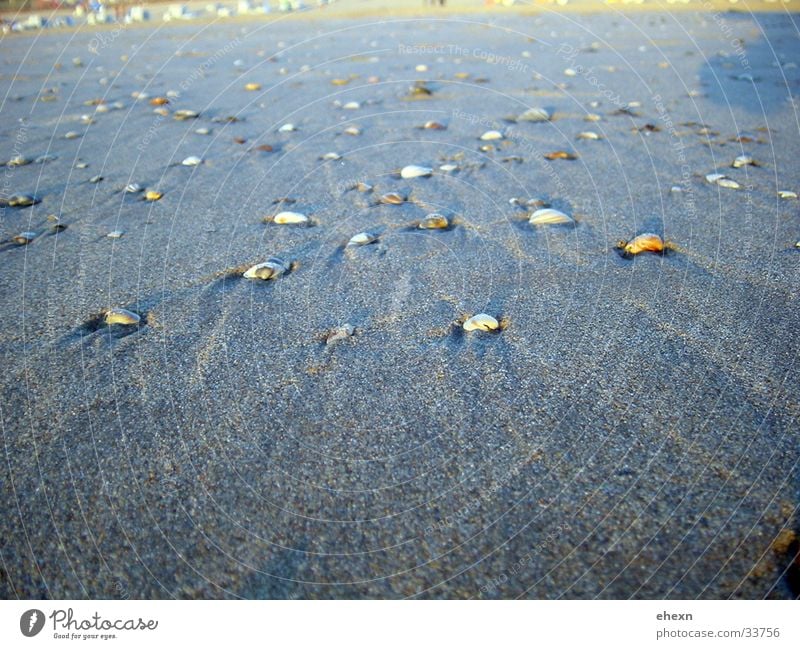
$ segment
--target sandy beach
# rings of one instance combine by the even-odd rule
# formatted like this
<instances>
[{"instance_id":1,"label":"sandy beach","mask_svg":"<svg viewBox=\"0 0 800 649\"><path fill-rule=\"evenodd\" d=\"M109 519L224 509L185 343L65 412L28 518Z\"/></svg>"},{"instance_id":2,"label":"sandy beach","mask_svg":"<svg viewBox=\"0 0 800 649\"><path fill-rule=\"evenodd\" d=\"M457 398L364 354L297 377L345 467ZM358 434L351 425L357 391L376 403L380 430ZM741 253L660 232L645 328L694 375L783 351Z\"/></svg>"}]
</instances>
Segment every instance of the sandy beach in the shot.
<instances>
[{"instance_id":1,"label":"sandy beach","mask_svg":"<svg viewBox=\"0 0 800 649\"><path fill-rule=\"evenodd\" d=\"M532 11L473 11L382 16L337 13L46 31L4 37L0 40L2 197L0 299L2 466L0 470L0 594L5 598L796 598L800 593L798 490L800 193L797 16L789 4L741 2L726 10L608 5L602 11L539 5ZM616 244L653 232L667 244L664 252L622 256ZM246 279L245 270L274 257L284 262L279 278ZM465 331L464 320L482 312L497 320L495 331ZM139 324L104 324L104 313L115 307L140 315ZM547 207L563 212L565 223L531 224L531 214ZM448 219L446 229L421 229L418 223L434 212ZM308 223L278 224L281 211L303 214ZM7 204L19 194L33 198L31 207ZM375 241L347 246L362 231ZM401 177L409 164L430 172ZM539 108L539 122L520 117Z\"/></svg>"}]
</instances>

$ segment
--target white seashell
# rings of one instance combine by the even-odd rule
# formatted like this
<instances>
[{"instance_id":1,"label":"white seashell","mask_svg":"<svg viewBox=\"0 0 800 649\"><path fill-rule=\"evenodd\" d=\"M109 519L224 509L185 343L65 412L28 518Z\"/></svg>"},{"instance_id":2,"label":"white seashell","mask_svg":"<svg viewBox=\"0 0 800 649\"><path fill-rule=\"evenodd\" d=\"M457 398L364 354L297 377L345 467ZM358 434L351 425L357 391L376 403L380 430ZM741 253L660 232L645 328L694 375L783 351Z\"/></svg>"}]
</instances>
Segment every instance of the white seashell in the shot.
<instances>
[{"instance_id":1,"label":"white seashell","mask_svg":"<svg viewBox=\"0 0 800 649\"><path fill-rule=\"evenodd\" d=\"M447 173L454 171L458 169L458 166L454 164L446 164L440 166L439 169Z\"/></svg>"},{"instance_id":2,"label":"white seashell","mask_svg":"<svg viewBox=\"0 0 800 649\"><path fill-rule=\"evenodd\" d=\"M559 224L574 223L574 221L571 217L560 211L552 208L545 208L537 210L532 213L529 219L529 223L533 225L540 225Z\"/></svg>"},{"instance_id":3,"label":"white seashell","mask_svg":"<svg viewBox=\"0 0 800 649\"><path fill-rule=\"evenodd\" d=\"M577 75L577 71L572 68L568 68L564 70L565 77L566 76L573 77Z\"/></svg>"},{"instance_id":4,"label":"white seashell","mask_svg":"<svg viewBox=\"0 0 800 649\"><path fill-rule=\"evenodd\" d=\"M342 106L343 109L350 110L356 110L360 108L361 106L359 102L355 101L351 101L346 103Z\"/></svg>"},{"instance_id":5,"label":"white seashell","mask_svg":"<svg viewBox=\"0 0 800 649\"><path fill-rule=\"evenodd\" d=\"M496 130L491 130L486 132L480 136L480 140L487 141L498 140L503 139L503 134Z\"/></svg>"},{"instance_id":6,"label":"white seashell","mask_svg":"<svg viewBox=\"0 0 800 649\"><path fill-rule=\"evenodd\" d=\"M726 177L725 176L724 174L714 173L712 174L705 175L706 181L712 184L715 184L720 180Z\"/></svg>"},{"instance_id":7,"label":"white seashell","mask_svg":"<svg viewBox=\"0 0 800 649\"><path fill-rule=\"evenodd\" d=\"M357 234L350 238L347 246L361 246L369 244L376 241L377 237L370 233L365 231Z\"/></svg>"},{"instance_id":8,"label":"white seashell","mask_svg":"<svg viewBox=\"0 0 800 649\"><path fill-rule=\"evenodd\" d=\"M80 134L74 131L70 131L63 135L64 139L75 139L81 136L80 135Z\"/></svg>"},{"instance_id":9,"label":"white seashell","mask_svg":"<svg viewBox=\"0 0 800 649\"><path fill-rule=\"evenodd\" d=\"M717 185L724 188L736 189L740 189L741 185L737 182L731 179L724 177L715 182Z\"/></svg>"},{"instance_id":10,"label":"white seashell","mask_svg":"<svg viewBox=\"0 0 800 649\"><path fill-rule=\"evenodd\" d=\"M740 155L732 162L732 167L736 168L740 168L749 165L757 166L754 160L750 155Z\"/></svg>"},{"instance_id":11,"label":"white seashell","mask_svg":"<svg viewBox=\"0 0 800 649\"><path fill-rule=\"evenodd\" d=\"M428 71L428 66L424 64L419 64L415 67L415 71L420 72L424 72Z\"/></svg>"},{"instance_id":12,"label":"white seashell","mask_svg":"<svg viewBox=\"0 0 800 649\"><path fill-rule=\"evenodd\" d=\"M300 213L288 211L284 211L279 213L273 217L273 222L277 224L303 224L308 222L309 220L307 216Z\"/></svg>"},{"instance_id":13,"label":"white seashell","mask_svg":"<svg viewBox=\"0 0 800 649\"><path fill-rule=\"evenodd\" d=\"M143 191L143 187L137 183L132 183L127 185L124 189L124 193L138 193Z\"/></svg>"},{"instance_id":14,"label":"white seashell","mask_svg":"<svg viewBox=\"0 0 800 649\"><path fill-rule=\"evenodd\" d=\"M545 108L530 108L517 117L517 121L524 122L540 122L549 121L552 116Z\"/></svg>"},{"instance_id":15,"label":"white seashell","mask_svg":"<svg viewBox=\"0 0 800 649\"><path fill-rule=\"evenodd\" d=\"M361 135L361 131L358 127L352 126L346 128L343 132L348 135L355 136Z\"/></svg>"},{"instance_id":16,"label":"white seashell","mask_svg":"<svg viewBox=\"0 0 800 649\"><path fill-rule=\"evenodd\" d=\"M595 122L601 121L601 116L597 114L593 113L588 113L588 114L584 116L584 121Z\"/></svg>"},{"instance_id":17,"label":"white seashell","mask_svg":"<svg viewBox=\"0 0 800 649\"><path fill-rule=\"evenodd\" d=\"M120 230L116 230L109 232L106 236L109 238L113 239L117 239L121 238L124 234L124 232Z\"/></svg>"},{"instance_id":18,"label":"white seashell","mask_svg":"<svg viewBox=\"0 0 800 649\"><path fill-rule=\"evenodd\" d=\"M410 179L420 177L426 177L432 175L432 168L424 167L416 165L408 165L401 170L401 177L404 179Z\"/></svg>"},{"instance_id":19,"label":"white seashell","mask_svg":"<svg viewBox=\"0 0 800 649\"><path fill-rule=\"evenodd\" d=\"M782 199L797 199L799 195L795 192L787 190L782 190L778 192L778 196Z\"/></svg>"},{"instance_id":20,"label":"white seashell","mask_svg":"<svg viewBox=\"0 0 800 649\"><path fill-rule=\"evenodd\" d=\"M184 166L196 166L202 164L202 159L197 156L190 156L186 158L180 163Z\"/></svg>"},{"instance_id":21,"label":"white seashell","mask_svg":"<svg viewBox=\"0 0 800 649\"><path fill-rule=\"evenodd\" d=\"M463 323L463 329L467 331L481 330L482 331L491 331L499 328L499 322L493 317L484 313L480 313L471 317Z\"/></svg>"},{"instance_id":22,"label":"white seashell","mask_svg":"<svg viewBox=\"0 0 800 649\"><path fill-rule=\"evenodd\" d=\"M598 140L602 138L598 133L591 131L585 131L578 134L578 139L593 140Z\"/></svg>"},{"instance_id":23,"label":"white seashell","mask_svg":"<svg viewBox=\"0 0 800 649\"><path fill-rule=\"evenodd\" d=\"M419 229L446 229L449 225L448 219L443 215L436 213L430 213L419 223Z\"/></svg>"},{"instance_id":24,"label":"white seashell","mask_svg":"<svg viewBox=\"0 0 800 649\"><path fill-rule=\"evenodd\" d=\"M296 126L291 123L287 123L283 125L278 129L278 132L293 132L297 130Z\"/></svg>"},{"instance_id":25,"label":"white seashell","mask_svg":"<svg viewBox=\"0 0 800 649\"><path fill-rule=\"evenodd\" d=\"M136 325L140 323L141 317L137 314L129 310L118 308L112 308L107 311L104 316L105 323L108 325L120 324L121 325Z\"/></svg>"},{"instance_id":26,"label":"white seashell","mask_svg":"<svg viewBox=\"0 0 800 649\"><path fill-rule=\"evenodd\" d=\"M263 263L257 264L248 269L243 275L244 278L251 279L258 279L265 280L276 279L286 272L287 268L284 262L276 257Z\"/></svg>"},{"instance_id":27,"label":"white seashell","mask_svg":"<svg viewBox=\"0 0 800 649\"><path fill-rule=\"evenodd\" d=\"M340 160L342 156L339 154L335 152L329 152L321 156L322 161L323 160L330 161Z\"/></svg>"},{"instance_id":28,"label":"white seashell","mask_svg":"<svg viewBox=\"0 0 800 649\"><path fill-rule=\"evenodd\" d=\"M209 135L211 130L205 127L201 127L193 131L196 133L194 134L203 135Z\"/></svg>"}]
</instances>

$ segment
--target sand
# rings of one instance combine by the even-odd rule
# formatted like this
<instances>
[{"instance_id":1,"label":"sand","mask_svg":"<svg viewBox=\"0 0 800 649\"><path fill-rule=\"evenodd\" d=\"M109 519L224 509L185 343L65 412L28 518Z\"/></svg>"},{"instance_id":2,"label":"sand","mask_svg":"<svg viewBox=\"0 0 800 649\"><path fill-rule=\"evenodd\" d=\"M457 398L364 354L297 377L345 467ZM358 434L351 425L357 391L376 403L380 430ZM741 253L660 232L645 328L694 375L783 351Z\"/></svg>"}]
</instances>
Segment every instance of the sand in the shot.
<instances>
[{"instance_id":1,"label":"sand","mask_svg":"<svg viewBox=\"0 0 800 649\"><path fill-rule=\"evenodd\" d=\"M42 198L35 207L3 209L2 239L30 230L40 235L29 246L2 245L0 344L2 348L2 595L7 598L783 598L796 596L798 452L798 201L777 198L778 190L799 190L795 16L784 14L560 14L548 10L538 16L491 14L426 18L233 21L93 32L85 29L12 37L1 43L3 157L56 155L50 162L3 169L4 194L26 192ZM541 198L577 219L575 226L532 227L510 198ZM648 230L661 234L675 249L623 260L613 244ZM243 269L272 255L293 263L290 273L268 283L240 278ZM183 122L157 115L137 91L153 97L177 91L167 109L195 109L201 117ZM98 327L95 317L113 306L143 315L140 327ZM482 311L504 321L501 333L463 332L458 321ZM284 208L308 214L311 227L280 226L262 221ZM534 105L553 111L553 121L534 124L503 121ZM413 224L434 210L453 219L449 231L419 231ZM164 193L155 203L119 191L132 181ZM433 177L402 180L396 173L408 163L433 167ZM378 235L378 242L346 252L348 238L365 229ZM742 184L740 191L709 184L703 176L718 171ZM97 98L125 105L83 122ZM479 135L492 128L508 136L483 152ZM408 87L423 78L433 95L409 100ZM389 190L410 198L401 206L375 204ZM347 323L354 334L326 345L327 334ZM555 149L578 153L577 161L543 159ZM744 152L761 166L729 167ZM205 161L195 168L174 164L193 154ZM418 130L428 119L445 123L446 130ZM359 181L374 186L372 194L349 189ZM603 139L575 140L586 129ZM57 100L39 100L51 88Z\"/></svg>"}]
</instances>

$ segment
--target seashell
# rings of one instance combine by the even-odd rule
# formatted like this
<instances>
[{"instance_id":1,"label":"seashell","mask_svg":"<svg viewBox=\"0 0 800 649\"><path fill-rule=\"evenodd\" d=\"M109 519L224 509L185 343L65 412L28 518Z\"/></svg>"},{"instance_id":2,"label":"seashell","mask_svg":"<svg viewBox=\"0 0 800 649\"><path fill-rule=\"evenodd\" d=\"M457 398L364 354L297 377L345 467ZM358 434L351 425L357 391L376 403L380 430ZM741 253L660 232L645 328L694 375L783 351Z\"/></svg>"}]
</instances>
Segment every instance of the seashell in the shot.
<instances>
[{"instance_id":1,"label":"seashell","mask_svg":"<svg viewBox=\"0 0 800 649\"><path fill-rule=\"evenodd\" d=\"M445 130L446 126L438 122L434 121L427 121L422 127L423 129L432 130Z\"/></svg>"},{"instance_id":2,"label":"seashell","mask_svg":"<svg viewBox=\"0 0 800 649\"><path fill-rule=\"evenodd\" d=\"M714 173L712 174L705 175L706 181L712 184L715 184L720 180L726 177L725 176L724 174Z\"/></svg>"},{"instance_id":3,"label":"seashell","mask_svg":"<svg viewBox=\"0 0 800 649\"><path fill-rule=\"evenodd\" d=\"M117 239L121 238L124 234L124 231L119 230L115 230L110 232L106 235L109 238L113 239Z\"/></svg>"},{"instance_id":4,"label":"seashell","mask_svg":"<svg viewBox=\"0 0 800 649\"><path fill-rule=\"evenodd\" d=\"M291 123L287 123L283 125L278 129L278 132L293 132L297 130L296 126Z\"/></svg>"},{"instance_id":5,"label":"seashell","mask_svg":"<svg viewBox=\"0 0 800 649\"><path fill-rule=\"evenodd\" d=\"M351 101L346 103L342 106L343 109L348 110L355 110L359 109L361 106L360 102L355 101Z\"/></svg>"},{"instance_id":6,"label":"seashell","mask_svg":"<svg viewBox=\"0 0 800 649\"><path fill-rule=\"evenodd\" d=\"M470 77L470 73L461 71L454 74L454 78L459 79L466 79Z\"/></svg>"},{"instance_id":7,"label":"seashell","mask_svg":"<svg viewBox=\"0 0 800 649\"><path fill-rule=\"evenodd\" d=\"M195 111L187 109L181 109L173 113L173 119L180 121L184 121L192 119L199 117L199 113Z\"/></svg>"},{"instance_id":8,"label":"seashell","mask_svg":"<svg viewBox=\"0 0 800 649\"><path fill-rule=\"evenodd\" d=\"M405 202L405 198L399 194L395 192L391 192L382 195L379 200L380 203L384 204L399 205Z\"/></svg>"},{"instance_id":9,"label":"seashell","mask_svg":"<svg viewBox=\"0 0 800 649\"><path fill-rule=\"evenodd\" d=\"M349 79L341 78L335 78L331 80L331 84L337 86L341 86L346 85L348 84L350 80Z\"/></svg>"},{"instance_id":10,"label":"seashell","mask_svg":"<svg viewBox=\"0 0 800 649\"><path fill-rule=\"evenodd\" d=\"M740 189L741 185L737 182L731 179L725 177L720 179L716 183L717 185L724 188L736 189Z\"/></svg>"},{"instance_id":11,"label":"seashell","mask_svg":"<svg viewBox=\"0 0 800 649\"><path fill-rule=\"evenodd\" d=\"M458 169L458 166L454 164L444 164L439 167L440 170L445 172L448 173L454 171Z\"/></svg>"},{"instance_id":12,"label":"seashell","mask_svg":"<svg viewBox=\"0 0 800 649\"><path fill-rule=\"evenodd\" d=\"M525 111L515 119L519 122L542 122L549 121L552 117L549 111L543 108L530 108Z\"/></svg>"},{"instance_id":13,"label":"seashell","mask_svg":"<svg viewBox=\"0 0 800 649\"><path fill-rule=\"evenodd\" d=\"M158 108L154 109L153 113L159 115L163 117L165 117L169 115L169 111L165 108L161 107L163 108Z\"/></svg>"},{"instance_id":14,"label":"seashell","mask_svg":"<svg viewBox=\"0 0 800 649\"><path fill-rule=\"evenodd\" d=\"M782 190L777 192L780 199L797 199L799 195L795 192L787 190Z\"/></svg>"},{"instance_id":15,"label":"seashell","mask_svg":"<svg viewBox=\"0 0 800 649\"><path fill-rule=\"evenodd\" d=\"M272 218L272 222L276 224L305 224L310 221L306 215L296 212L284 211L277 214Z\"/></svg>"},{"instance_id":16,"label":"seashell","mask_svg":"<svg viewBox=\"0 0 800 649\"><path fill-rule=\"evenodd\" d=\"M326 337L326 344L330 345L354 335L355 329L351 324L347 323L338 327L337 327L329 332Z\"/></svg>"},{"instance_id":17,"label":"seashell","mask_svg":"<svg viewBox=\"0 0 800 649\"><path fill-rule=\"evenodd\" d=\"M593 113L588 113L588 114L584 116L584 121L592 122L596 122L601 121L602 117L600 115Z\"/></svg>"},{"instance_id":18,"label":"seashell","mask_svg":"<svg viewBox=\"0 0 800 649\"><path fill-rule=\"evenodd\" d=\"M143 191L143 187L137 183L131 183L126 186L123 191L126 193L138 193Z\"/></svg>"},{"instance_id":19,"label":"seashell","mask_svg":"<svg viewBox=\"0 0 800 649\"><path fill-rule=\"evenodd\" d=\"M36 163L48 163L53 161L57 159L57 157L58 156L45 154L36 158L34 161Z\"/></svg>"},{"instance_id":20,"label":"seashell","mask_svg":"<svg viewBox=\"0 0 800 649\"><path fill-rule=\"evenodd\" d=\"M659 235L651 233L644 233L627 242L621 241L617 246L621 251L628 255L636 255L645 252L651 252L662 253L665 249L665 243Z\"/></svg>"},{"instance_id":21,"label":"seashell","mask_svg":"<svg viewBox=\"0 0 800 649\"><path fill-rule=\"evenodd\" d=\"M482 134L479 139L485 141L499 140L504 138L502 133L496 130L491 130Z\"/></svg>"},{"instance_id":22,"label":"seashell","mask_svg":"<svg viewBox=\"0 0 800 649\"><path fill-rule=\"evenodd\" d=\"M431 168L415 165L408 165L403 168L400 175L404 179L410 179L420 177L426 177L432 175L432 170Z\"/></svg>"},{"instance_id":23,"label":"seashell","mask_svg":"<svg viewBox=\"0 0 800 649\"><path fill-rule=\"evenodd\" d=\"M187 166L196 166L202 164L202 159L197 156L189 156L182 161L180 165Z\"/></svg>"},{"instance_id":24,"label":"seashell","mask_svg":"<svg viewBox=\"0 0 800 649\"><path fill-rule=\"evenodd\" d=\"M100 182L104 179L102 175L96 175L89 179L88 183L95 183L95 184Z\"/></svg>"},{"instance_id":25,"label":"seashell","mask_svg":"<svg viewBox=\"0 0 800 649\"><path fill-rule=\"evenodd\" d=\"M472 331L476 330L485 331L493 331L499 328L499 322L493 317L484 313L480 313L471 317L464 322L462 326L465 331Z\"/></svg>"},{"instance_id":26,"label":"seashell","mask_svg":"<svg viewBox=\"0 0 800 649\"><path fill-rule=\"evenodd\" d=\"M147 201L156 201L160 200L163 196L161 192L154 190L148 190L145 194L144 199Z\"/></svg>"},{"instance_id":27,"label":"seashell","mask_svg":"<svg viewBox=\"0 0 800 649\"><path fill-rule=\"evenodd\" d=\"M747 155L741 155L736 157L731 166L734 168L740 168L748 165L755 166L760 166L751 156Z\"/></svg>"},{"instance_id":28,"label":"seashell","mask_svg":"<svg viewBox=\"0 0 800 649\"><path fill-rule=\"evenodd\" d=\"M150 99L149 103L153 106L160 106L165 105L170 103L168 98L164 97L155 97L151 99Z\"/></svg>"},{"instance_id":29,"label":"seashell","mask_svg":"<svg viewBox=\"0 0 800 649\"><path fill-rule=\"evenodd\" d=\"M36 197L31 195L25 194L17 194L11 196L8 200L8 205L11 207L28 207L37 204L42 201Z\"/></svg>"},{"instance_id":30,"label":"seashell","mask_svg":"<svg viewBox=\"0 0 800 649\"><path fill-rule=\"evenodd\" d=\"M556 151L545 154L544 157L548 160L576 160L578 155L564 151Z\"/></svg>"},{"instance_id":31,"label":"seashell","mask_svg":"<svg viewBox=\"0 0 800 649\"><path fill-rule=\"evenodd\" d=\"M374 242L378 239L376 236L370 233L365 231L366 232L361 232L351 237L346 246L353 246L351 247L367 245Z\"/></svg>"},{"instance_id":32,"label":"seashell","mask_svg":"<svg viewBox=\"0 0 800 649\"><path fill-rule=\"evenodd\" d=\"M533 225L545 225L574 223L574 219L561 211L551 208L544 208L542 209L538 209L532 213L529 219L529 223Z\"/></svg>"},{"instance_id":33,"label":"seashell","mask_svg":"<svg viewBox=\"0 0 800 649\"><path fill-rule=\"evenodd\" d=\"M84 169L89 167L88 163L84 162L78 162L77 164L76 162L75 168L80 169Z\"/></svg>"},{"instance_id":34,"label":"seashell","mask_svg":"<svg viewBox=\"0 0 800 649\"><path fill-rule=\"evenodd\" d=\"M362 193L365 193L370 192L373 190L373 186L361 181L359 181L355 186L358 191Z\"/></svg>"},{"instance_id":35,"label":"seashell","mask_svg":"<svg viewBox=\"0 0 800 649\"><path fill-rule=\"evenodd\" d=\"M12 158L5 163L7 167L18 167L28 165L33 161L23 156L19 155Z\"/></svg>"},{"instance_id":36,"label":"seashell","mask_svg":"<svg viewBox=\"0 0 800 649\"><path fill-rule=\"evenodd\" d=\"M26 245L32 242L36 237L37 233L29 231L25 231L13 236L11 240L15 243L19 245Z\"/></svg>"},{"instance_id":37,"label":"seashell","mask_svg":"<svg viewBox=\"0 0 800 649\"><path fill-rule=\"evenodd\" d=\"M449 227L449 221L444 215L437 213L431 213L421 220L418 226L419 229L445 229Z\"/></svg>"},{"instance_id":38,"label":"seashell","mask_svg":"<svg viewBox=\"0 0 800 649\"><path fill-rule=\"evenodd\" d=\"M105 312L104 319L106 325L137 325L140 323L141 319L139 315L131 311L120 308L112 308Z\"/></svg>"},{"instance_id":39,"label":"seashell","mask_svg":"<svg viewBox=\"0 0 800 649\"><path fill-rule=\"evenodd\" d=\"M418 81L409 89L409 96L413 98L420 98L432 96L433 92L424 82Z\"/></svg>"},{"instance_id":40,"label":"seashell","mask_svg":"<svg viewBox=\"0 0 800 649\"><path fill-rule=\"evenodd\" d=\"M342 156L339 154L335 152L328 152L320 157L320 159L325 160L331 160L335 161L336 160L340 160Z\"/></svg>"},{"instance_id":41,"label":"seashell","mask_svg":"<svg viewBox=\"0 0 800 649\"><path fill-rule=\"evenodd\" d=\"M211 131L208 128L204 127L200 127L194 131L195 134L202 135L209 135Z\"/></svg>"},{"instance_id":42,"label":"seashell","mask_svg":"<svg viewBox=\"0 0 800 649\"><path fill-rule=\"evenodd\" d=\"M429 69L427 65L425 64L419 64L415 67L415 71L420 72L425 72Z\"/></svg>"},{"instance_id":43,"label":"seashell","mask_svg":"<svg viewBox=\"0 0 800 649\"><path fill-rule=\"evenodd\" d=\"M286 265L281 259L273 258L266 262L254 265L247 270L243 275L244 278L251 279L258 279L265 280L276 279L285 273L287 269Z\"/></svg>"},{"instance_id":44,"label":"seashell","mask_svg":"<svg viewBox=\"0 0 800 649\"><path fill-rule=\"evenodd\" d=\"M257 91L261 90L262 87L260 83L252 82L250 82L245 84L244 89L247 91Z\"/></svg>"},{"instance_id":45,"label":"seashell","mask_svg":"<svg viewBox=\"0 0 800 649\"><path fill-rule=\"evenodd\" d=\"M354 136L358 136L361 134L361 130L358 127L354 126L350 126L343 130L343 134Z\"/></svg>"},{"instance_id":46,"label":"seashell","mask_svg":"<svg viewBox=\"0 0 800 649\"><path fill-rule=\"evenodd\" d=\"M76 139L80 137L80 134L74 131L70 131L63 135L64 139Z\"/></svg>"},{"instance_id":47,"label":"seashell","mask_svg":"<svg viewBox=\"0 0 800 649\"><path fill-rule=\"evenodd\" d=\"M586 131L578 133L577 139L592 140L598 140L602 139L600 135L593 131Z\"/></svg>"}]
</instances>

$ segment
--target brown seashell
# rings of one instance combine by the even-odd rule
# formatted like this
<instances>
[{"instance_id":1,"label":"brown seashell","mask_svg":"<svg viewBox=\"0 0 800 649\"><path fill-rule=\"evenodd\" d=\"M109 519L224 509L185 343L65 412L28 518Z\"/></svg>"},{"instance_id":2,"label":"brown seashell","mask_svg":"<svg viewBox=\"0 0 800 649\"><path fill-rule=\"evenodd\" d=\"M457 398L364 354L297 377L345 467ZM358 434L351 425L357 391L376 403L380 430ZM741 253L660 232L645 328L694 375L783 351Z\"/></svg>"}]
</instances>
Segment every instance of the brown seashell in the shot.
<instances>
[{"instance_id":1,"label":"brown seashell","mask_svg":"<svg viewBox=\"0 0 800 649\"><path fill-rule=\"evenodd\" d=\"M544 157L549 160L576 160L578 155L564 151L556 151L545 154Z\"/></svg>"},{"instance_id":2,"label":"brown seashell","mask_svg":"<svg viewBox=\"0 0 800 649\"><path fill-rule=\"evenodd\" d=\"M160 106L165 105L170 103L168 98L164 97L155 97L150 100L150 105L155 106Z\"/></svg>"},{"instance_id":3,"label":"brown seashell","mask_svg":"<svg viewBox=\"0 0 800 649\"><path fill-rule=\"evenodd\" d=\"M621 241L617 244L617 248L624 254L630 256L637 255L643 252L648 252L663 253L666 247L664 241L659 235L651 233L644 233L635 237L629 241Z\"/></svg>"},{"instance_id":4,"label":"brown seashell","mask_svg":"<svg viewBox=\"0 0 800 649\"><path fill-rule=\"evenodd\" d=\"M400 205L405 202L405 198L399 194L395 192L391 192L382 195L379 200L382 204Z\"/></svg>"}]
</instances>

